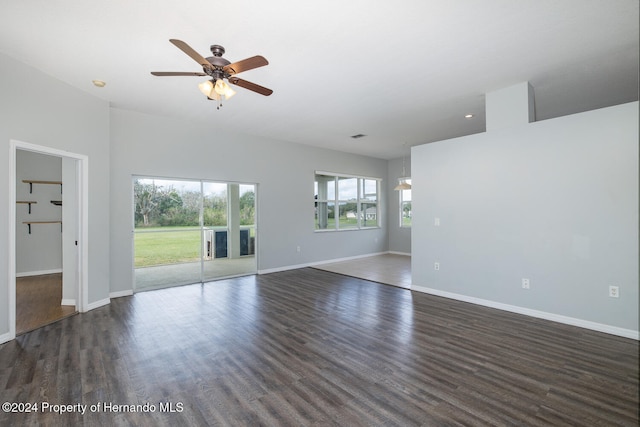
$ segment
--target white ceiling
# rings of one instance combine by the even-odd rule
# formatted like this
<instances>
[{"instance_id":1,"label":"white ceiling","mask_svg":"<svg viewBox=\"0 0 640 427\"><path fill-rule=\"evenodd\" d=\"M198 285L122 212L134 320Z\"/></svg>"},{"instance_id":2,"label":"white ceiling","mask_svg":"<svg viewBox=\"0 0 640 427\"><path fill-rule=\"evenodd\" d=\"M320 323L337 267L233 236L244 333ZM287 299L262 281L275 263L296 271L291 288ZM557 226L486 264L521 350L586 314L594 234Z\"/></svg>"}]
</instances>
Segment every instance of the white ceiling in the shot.
<instances>
[{"instance_id":1,"label":"white ceiling","mask_svg":"<svg viewBox=\"0 0 640 427\"><path fill-rule=\"evenodd\" d=\"M403 0L380 2L360 0L286 1L109 0L25 0L0 3L0 52L105 100L117 108L211 123L217 128L388 159L407 155L409 146L485 131L484 94L528 80L535 90L537 120L638 100L639 50L639 1L631 0ZM203 56L210 56L209 45L218 43L226 48L225 58L233 62L258 54L267 58L270 65L241 73L239 77L275 90L268 98L238 87L237 94L217 112L215 102L207 101L197 88L203 77L153 77L151 71L202 71L200 66L168 41L171 37L183 40ZM94 78L108 82L99 90L91 82ZM351 139L353 134L366 134L365 138ZM473 119L463 119L466 113L476 114Z\"/></svg>"}]
</instances>

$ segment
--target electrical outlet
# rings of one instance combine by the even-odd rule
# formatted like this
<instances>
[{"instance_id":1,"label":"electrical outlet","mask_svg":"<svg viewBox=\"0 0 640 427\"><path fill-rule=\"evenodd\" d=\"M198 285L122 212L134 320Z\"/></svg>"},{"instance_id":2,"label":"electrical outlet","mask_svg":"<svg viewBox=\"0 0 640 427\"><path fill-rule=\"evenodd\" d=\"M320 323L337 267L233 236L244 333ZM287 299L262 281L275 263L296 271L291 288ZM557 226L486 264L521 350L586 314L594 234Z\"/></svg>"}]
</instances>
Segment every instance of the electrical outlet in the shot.
<instances>
[{"instance_id":1,"label":"electrical outlet","mask_svg":"<svg viewBox=\"0 0 640 427\"><path fill-rule=\"evenodd\" d=\"M302 247L298 246L297 245L296 250L299 254L301 252L301 248Z\"/></svg>"},{"instance_id":2,"label":"electrical outlet","mask_svg":"<svg viewBox=\"0 0 640 427\"><path fill-rule=\"evenodd\" d=\"M436 226L440 226L440 218L436 217L434 220L434 225Z\"/></svg>"},{"instance_id":3,"label":"electrical outlet","mask_svg":"<svg viewBox=\"0 0 640 427\"><path fill-rule=\"evenodd\" d=\"M438 271L440 268L440 264L439 262L435 262L434 265L434 270Z\"/></svg>"},{"instance_id":4,"label":"electrical outlet","mask_svg":"<svg viewBox=\"0 0 640 427\"><path fill-rule=\"evenodd\" d=\"M522 288L525 289L530 289L530 283L528 278L523 278L522 281Z\"/></svg>"},{"instance_id":5,"label":"electrical outlet","mask_svg":"<svg viewBox=\"0 0 640 427\"><path fill-rule=\"evenodd\" d=\"M617 286L609 286L609 297L615 298L619 298L619 287Z\"/></svg>"}]
</instances>

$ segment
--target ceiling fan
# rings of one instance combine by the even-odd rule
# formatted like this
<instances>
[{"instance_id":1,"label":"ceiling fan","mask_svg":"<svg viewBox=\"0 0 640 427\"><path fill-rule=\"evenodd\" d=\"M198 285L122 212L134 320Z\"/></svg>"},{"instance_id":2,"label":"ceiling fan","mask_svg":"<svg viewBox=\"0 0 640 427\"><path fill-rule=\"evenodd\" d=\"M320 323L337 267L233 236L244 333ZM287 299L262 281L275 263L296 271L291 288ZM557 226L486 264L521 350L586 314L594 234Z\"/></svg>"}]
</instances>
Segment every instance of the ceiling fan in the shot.
<instances>
[{"instance_id":1,"label":"ceiling fan","mask_svg":"<svg viewBox=\"0 0 640 427\"><path fill-rule=\"evenodd\" d=\"M266 96L272 95L272 90L248 81L236 77L236 74L263 66L268 65L268 61L263 57L259 55L255 56L239 61L232 63L221 56L225 53L224 47L217 45L211 45L210 48L213 56L205 58L199 54L185 42L175 39L169 41L197 62L203 67L203 72L150 72L155 76L209 76L211 79L199 84L199 88L204 95L209 99L219 101L218 110L221 106L222 97L226 100L232 97L236 93L224 80L226 79L230 83Z\"/></svg>"}]
</instances>

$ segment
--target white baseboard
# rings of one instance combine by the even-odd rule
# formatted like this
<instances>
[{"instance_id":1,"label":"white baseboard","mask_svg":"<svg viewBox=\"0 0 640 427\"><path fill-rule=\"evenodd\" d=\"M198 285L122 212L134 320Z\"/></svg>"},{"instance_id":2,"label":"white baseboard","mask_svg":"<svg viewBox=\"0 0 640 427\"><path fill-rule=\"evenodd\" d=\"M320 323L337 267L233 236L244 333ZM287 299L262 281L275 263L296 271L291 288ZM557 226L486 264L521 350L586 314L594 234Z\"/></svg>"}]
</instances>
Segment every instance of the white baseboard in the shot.
<instances>
[{"instance_id":1,"label":"white baseboard","mask_svg":"<svg viewBox=\"0 0 640 427\"><path fill-rule=\"evenodd\" d=\"M70 306L76 306L76 300L74 299L62 299L61 304L61 305Z\"/></svg>"},{"instance_id":2,"label":"white baseboard","mask_svg":"<svg viewBox=\"0 0 640 427\"><path fill-rule=\"evenodd\" d=\"M606 333L636 340L640 340L640 332L636 330L632 330L599 323L546 312L526 308L473 297L420 286L412 285L411 290L465 302L525 315L588 329Z\"/></svg>"},{"instance_id":3,"label":"white baseboard","mask_svg":"<svg viewBox=\"0 0 640 427\"><path fill-rule=\"evenodd\" d=\"M350 257L338 258L329 260L319 261L302 264L284 266L268 269L258 270L258 274L266 274L279 272L297 269L316 266L320 265L352 260L390 253L391 252L379 252L377 253L372 253L361 255L354 256Z\"/></svg>"},{"instance_id":4,"label":"white baseboard","mask_svg":"<svg viewBox=\"0 0 640 427\"><path fill-rule=\"evenodd\" d=\"M110 298L107 298L91 303L90 302L86 308L86 311L88 311L107 305L110 303Z\"/></svg>"},{"instance_id":5,"label":"white baseboard","mask_svg":"<svg viewBox=\"0 0 640 427\"><path fill-rule=\"evenodd\" d=\"M127 291L123 291L111 292L109 295L110 298L116 298L128 296L132 296L133 295L133 291L131 290L125 290Z\"/></svg>"},{"instance_id":6,"label":"white baseboard","mask_svg":"<svg viewBox=\"0 0 640 427\"><path fill-rule=\"evenodd\" d=\"M299 264L297 265L291 265L273 268L267 269L258 270L259 275L279 272L297 269L308 267L311 265L309 264Z\"/></svg>"},{"instance_id":7,"label":"white baseboard","mask_svg":"<svg viewBox=\"0 0 640 427\"><path fill-rule=\"evenodd\" d=\"M6 333L1 335L0 336L0 344L2 344L11 340L12 340L10 333Z\"/></svg>"},{"instance_id":8,"label":"white baseboard","mask_svg":"<svg viewBox=\"0 0 640 427\"><path fill-rule=\"evenodd\" d=\"M378 252L376 253L371 253L367 254L348 257L334 259L330 260L315 262L311 263L310 266L320 265L339 262L348 261L375 256L387 254L390 252Z\"/></svg>"},{"instance_id":9,"label":"white baseboard","mask_svg":"<svg viewBox=\"0 0 640 427\"><path fill-rule=\"evenodd\" d=\"M51 270L34 271L28 272L16 273L16 277L25 277L43 275L50 274L61 273L64 271L61 269L53 269Z\"/></svg>"},{"instance_id":10,"label":"white baseboard","mask_svg":"<svg viewBox=\"0 0 640 427\"><path fill-rule=\"evenodd\" d=\"M400 255L407 256L411 256L411 253L402 252L394 251L389 251L388 254Z\"/></svg>"}]
</instances>

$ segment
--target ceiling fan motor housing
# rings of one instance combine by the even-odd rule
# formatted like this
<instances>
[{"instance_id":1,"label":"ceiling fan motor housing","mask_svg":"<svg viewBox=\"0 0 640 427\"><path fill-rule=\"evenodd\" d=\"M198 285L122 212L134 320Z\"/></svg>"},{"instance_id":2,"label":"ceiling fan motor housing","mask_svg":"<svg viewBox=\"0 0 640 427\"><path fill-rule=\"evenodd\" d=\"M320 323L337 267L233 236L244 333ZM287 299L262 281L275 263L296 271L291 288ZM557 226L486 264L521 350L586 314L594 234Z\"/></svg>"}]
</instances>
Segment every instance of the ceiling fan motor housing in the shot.
<instances>
[{"instance_id":1,"label":"ceiling fan motor housing","mask_svg":"<svg viewBox=\"0 0 640 427\"><path fill-rule=\"evenodd\" d=\"M213 56L205 58L208 62L212 64L214 68L213 70L204 68L205 73L209 75L215 79L220 79L227 78L230 76L221 69L231 62L222 57L225 52L224 47L219 45L211 45L210 49L213 55Z\"/></svg>"}]
</instances>

